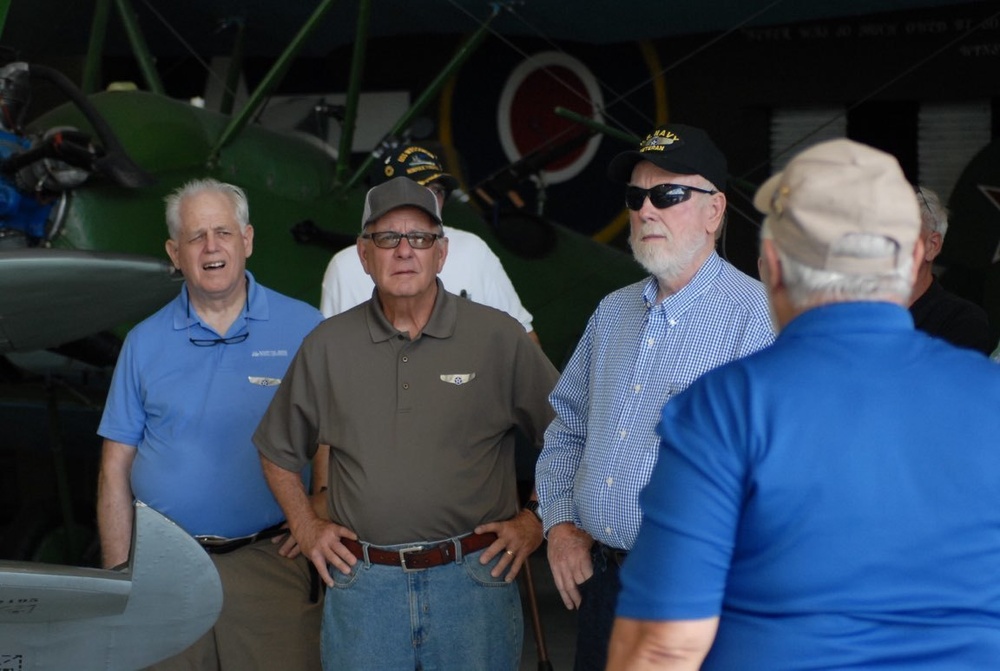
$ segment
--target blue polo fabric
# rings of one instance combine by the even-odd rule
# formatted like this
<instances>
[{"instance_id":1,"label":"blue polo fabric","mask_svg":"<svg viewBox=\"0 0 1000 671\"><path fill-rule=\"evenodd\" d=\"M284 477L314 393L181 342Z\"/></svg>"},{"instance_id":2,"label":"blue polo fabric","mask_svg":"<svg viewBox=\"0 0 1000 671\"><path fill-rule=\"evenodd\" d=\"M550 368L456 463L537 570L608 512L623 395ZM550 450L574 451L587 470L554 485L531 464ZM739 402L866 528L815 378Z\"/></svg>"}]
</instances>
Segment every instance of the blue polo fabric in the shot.
<instances>
[{"instance_id":1,"label":"blue polo fabric","mask_svg":"<svg viewBox=\"0 0 1000 671\"><path fill-rule=\"evenodd\" d=\"M130 479L134 496L170 518L193 535L245 536L282 521L285 517L264 481L258 453L250 438L305 335L323 319L317 309L263 287L247 271L248 289L247 308L225 334L218 334L200 321L195 311L190 309L186 285L173 301L134 328L127 337L120 354L98 432L103 438L138 447ZM245 342L199 347L189 340L237 336L248 332Z\"/></svg>"},{"instance_id":2,"label":"blue polo fabric","mask_svg":"<svg viewBox=\"0 0 1000 671\"><path fill-rule=\"evenodd\" d=\"M995 668L1000 658L1000 505L1000 411L1000 371L976 352L959 349L916 331L906 309L886 303L832 304L805 312L786 326L772 347L707 374L662 409L660 457L641 499L645 515L639 538L623 569L618 616L652 620L685 620L721 616L718 634L703 669L893 669L950 671Z\"/></svg>"}]
</instances>

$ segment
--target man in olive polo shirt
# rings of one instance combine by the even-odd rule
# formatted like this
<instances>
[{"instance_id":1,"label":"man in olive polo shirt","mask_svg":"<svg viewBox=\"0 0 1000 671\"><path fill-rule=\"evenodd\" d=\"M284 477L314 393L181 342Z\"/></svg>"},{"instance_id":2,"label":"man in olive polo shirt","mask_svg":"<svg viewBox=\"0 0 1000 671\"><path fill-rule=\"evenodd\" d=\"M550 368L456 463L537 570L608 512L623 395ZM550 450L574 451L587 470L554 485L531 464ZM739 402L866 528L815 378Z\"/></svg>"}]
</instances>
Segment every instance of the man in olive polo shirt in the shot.
<instances>
[{"instance_id":1,"label":"man in olive polo shirt","mask_svg":"<svg viewBox=\"0 0 1000 671\"><path fill-rule=\"evenodd\" d=\"M322 655L325 669L435 668L468 670L488 659L489 669L518 669L524 628L515 574L541 542L541 522L533 512L518 509L514 460L514 433L519 428L538 445L553 413L546 399L559 374L517 321L504 313L449 294L436 278L448 256L438 203L431 191L406 178L397 178L368 191L358 245L359 258L378 289L373 299L322 323L305 340L254 437L268 482L285 513L302 552L313 561L328 588L323 620ZM330 445L327 503L331 520L321 519L311 507L299 475L319 444Z\"/></svg>"}]
</instances>

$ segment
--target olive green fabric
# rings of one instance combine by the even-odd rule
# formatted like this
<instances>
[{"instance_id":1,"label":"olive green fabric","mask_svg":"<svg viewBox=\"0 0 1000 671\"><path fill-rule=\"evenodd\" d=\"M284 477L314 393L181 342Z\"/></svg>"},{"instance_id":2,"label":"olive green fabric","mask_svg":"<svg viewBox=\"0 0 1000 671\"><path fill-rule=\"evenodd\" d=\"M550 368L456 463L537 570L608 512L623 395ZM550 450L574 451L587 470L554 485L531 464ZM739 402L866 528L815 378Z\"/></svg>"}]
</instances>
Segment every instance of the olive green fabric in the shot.
<instances>
[{"instance_id":1,"label":"olive green fabric","mask_svg":"<svg viewBox=\"0 0 1000 671\"><path fill-rule=\"evenodd\" d=\"M477 524L507 519L518 513L514 458L515 428L520 428L539 447L553 414L547 398L559 374L518 322L504 313L446 293L439 282L438 298L428 324L416 341L395 329L386 319L376 299L322 322L304 341L253 439L264 456L285 469L299 472L320 443L331 445L328 502L332 519L356 532L361 540L381 545L443 539L470 532Z\"/></svg>"}]
</instances>

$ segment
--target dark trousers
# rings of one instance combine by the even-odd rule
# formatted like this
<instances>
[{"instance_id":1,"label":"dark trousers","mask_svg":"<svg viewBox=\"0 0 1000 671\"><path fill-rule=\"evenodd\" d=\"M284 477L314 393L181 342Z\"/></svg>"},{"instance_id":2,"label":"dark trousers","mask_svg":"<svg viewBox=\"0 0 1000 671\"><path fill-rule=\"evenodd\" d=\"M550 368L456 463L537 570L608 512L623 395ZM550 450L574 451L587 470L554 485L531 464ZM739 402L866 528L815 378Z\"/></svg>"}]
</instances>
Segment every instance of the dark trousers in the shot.
<instances>
[{"instance_id":1,"label":"dark trousers","mask_svg":"<svg viewBox=\"0 0 1000 671\"><path fill-rule=\"evenodd\" d=\"M581 603L578 613L578 628L574 671L602 671L606 668L609 641L615 615L615 611L620 585L619 575L620 563L624 558L624 554L595 542L591 552L593 564L593 576L580 585Z\"/></svg>"}]
</instances>

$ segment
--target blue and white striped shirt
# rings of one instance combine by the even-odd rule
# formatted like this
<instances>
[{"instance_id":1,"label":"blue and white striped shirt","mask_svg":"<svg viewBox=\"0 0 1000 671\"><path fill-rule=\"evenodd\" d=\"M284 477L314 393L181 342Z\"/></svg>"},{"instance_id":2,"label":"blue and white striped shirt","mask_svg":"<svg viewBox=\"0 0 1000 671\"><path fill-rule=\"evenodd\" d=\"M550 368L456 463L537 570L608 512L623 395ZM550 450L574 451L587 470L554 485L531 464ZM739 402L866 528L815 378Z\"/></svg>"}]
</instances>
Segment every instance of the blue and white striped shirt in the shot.
<instances>
[{"instance_id":1,"label":"blue and white striped shirt","mask_svg":"<svg viewBox=\"0 0 1000 671\"><path fill-rule=\"evenodd\" d=\"M597 540L611 547L630 550L636 538L642 517L637 497L650 478L660 443L655 430L663 405L708 370L767 346L774 341L764 287L713 253L684 288L656 304L658 285L653 277L610 293L599 304L549 400L558 415L546 431L544 447L537 463L536 482L545 530L563 522L574 522Z\"/></svg>"}]
</instances>

